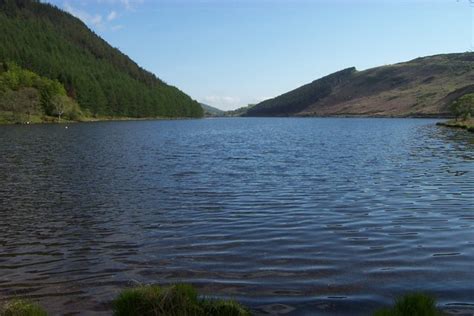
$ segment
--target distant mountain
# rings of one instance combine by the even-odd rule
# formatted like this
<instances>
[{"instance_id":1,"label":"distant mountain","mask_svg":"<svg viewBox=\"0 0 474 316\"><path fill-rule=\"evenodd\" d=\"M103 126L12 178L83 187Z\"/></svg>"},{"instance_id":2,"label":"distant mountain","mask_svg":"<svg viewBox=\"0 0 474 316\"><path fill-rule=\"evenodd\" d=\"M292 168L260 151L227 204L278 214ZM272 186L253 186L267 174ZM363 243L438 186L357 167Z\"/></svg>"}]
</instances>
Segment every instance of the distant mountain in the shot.
<instances>
[{"instance_id":1,"label":"distant mountain","mask_svg":"<svg viewBox=\"0 0 474 316\"><path fill-rule=\"evenodd\" d=\"M178 89L163 82L153 74L143 69L128 57L99 37L78 19L54 6L34 0L0 0L0 63L12 62L43 77L59 81L65 88L68 96L77 101L83 112L94 116L165 117L200 117L204 114L199 104Z\"/></svg>"},{"instance_id":2,"label":"distant mountain","mask_svg":"<svg viewBox=\"0 0 474 316\"><path fill-rule=\"evenodd\" d=\"M232 117L244 116L249 110L255 106L255 104L248 104L247 106L241 107L234 110L230 110L225 112L223 116Z\"/></svg>"},{"instance_id":3,"label":"distant mountain","mask_svg":"<svg viewBox=\"0 0 474 316\"><path fill-rule=\"evenodd\" d=\"M383 66L362 71L358 71L354 68L349 68L329 75L296 89L272 99L266 100L245 111L244 116L394 116L398 117L411 116L449 116L448 106L454 100L465 94L474 92L474 53L438 55L420 58L407 62Z\"/></svg>"},{"instance_id":4,"label":"distant mountain","mask_svg":"<svg viewBox=\"0 0 474 316\"><path fill-rule=\"evenodd\" d=\"M219 109L203 103L200 103L200 104L204 111L204 115L207 116L223 116L225 112L225 111Z\"/></svg>"}]
</instances>

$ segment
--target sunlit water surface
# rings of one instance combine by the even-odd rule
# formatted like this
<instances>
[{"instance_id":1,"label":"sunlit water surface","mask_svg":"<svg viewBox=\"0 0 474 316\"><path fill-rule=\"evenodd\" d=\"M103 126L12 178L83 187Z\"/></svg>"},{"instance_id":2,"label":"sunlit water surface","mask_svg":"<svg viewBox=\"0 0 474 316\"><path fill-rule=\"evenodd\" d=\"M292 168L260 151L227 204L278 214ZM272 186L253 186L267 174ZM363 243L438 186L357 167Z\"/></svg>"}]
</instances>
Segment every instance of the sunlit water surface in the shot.
<instances>
[{"instance_id":1,"label":"sunlit water surface","mask_svg":"<svg viewBox=\"0 0 474 316\"><path fill-rule=\"evenodd\" d=\"M474 305L474 134L435 126L434 120L400 119L236 119L112 122L63 125L0 126L0 298L23 297L38 299L52 314L81 312L89 315L110 313L110 302L121 288L138 283L159 283L188 282L196 285L203 294L237 299L250 306L258 313L280 313L318 315L367 314L404 292L418 290L434 294L445 308L467 308Z\"/></svg>"}]
</instances>

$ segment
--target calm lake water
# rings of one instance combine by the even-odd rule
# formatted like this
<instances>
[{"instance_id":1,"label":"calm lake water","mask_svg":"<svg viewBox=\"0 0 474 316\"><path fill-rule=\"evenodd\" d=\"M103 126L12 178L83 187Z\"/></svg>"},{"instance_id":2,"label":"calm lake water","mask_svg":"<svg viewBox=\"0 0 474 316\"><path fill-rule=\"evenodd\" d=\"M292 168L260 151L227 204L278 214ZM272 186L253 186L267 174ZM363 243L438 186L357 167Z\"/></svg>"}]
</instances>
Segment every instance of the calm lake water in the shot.
<instances>
[{"instance_id":1,"label":"calm lake water","mask_svg":"<svg viewBox=\"0 0 474 316\"><path fill-rule=\"evenodd\" d=\"M89 315L109 313L110 302L121 288L138 283L190 282L204 294L238 299L261 313L286 313L300 315L367 314L406 291L421 290L435 295L444 307L474 309L474 134L435 126L435 120L407 119L305 119L301 118L247 119L237 118L173 121L107 122L64 125L0 126L0 299L16 296L38 299L52 314L81 312Z\"/></svg>"}]
</instances>

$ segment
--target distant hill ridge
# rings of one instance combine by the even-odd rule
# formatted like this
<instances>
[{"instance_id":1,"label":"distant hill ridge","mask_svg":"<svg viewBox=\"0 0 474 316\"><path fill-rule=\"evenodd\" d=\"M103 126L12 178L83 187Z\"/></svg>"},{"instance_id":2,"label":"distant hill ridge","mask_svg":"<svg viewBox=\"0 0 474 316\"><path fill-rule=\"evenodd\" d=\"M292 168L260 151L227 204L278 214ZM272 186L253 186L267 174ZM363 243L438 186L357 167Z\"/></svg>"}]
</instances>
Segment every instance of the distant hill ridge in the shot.
<instances>
[{"instance_id":1,"label":"distant hill ridge","mask_svg":"<svg viewBox=\"0 0 474 316\"><path fill-rule=\"evenodd\" d=\"M82 109L94 115L103 115L141 117L161 116L168 117L202 117L203 111L199 104L177 88L166 84L151 73L141 68L132 60L91 31L82 21L50 4L45 4L35 0L0 0L0 62L13 62L42 76L60 81L66 89L69 96L77 100Z\"/></svg>"},{"instance_id":2,"label":"distant hill ridge","mask_svg":"<svg viewBox=\"0 0 474 316\"><path fill-rule=\"evenodd\" d=\"M225 111L219 109L215 107L202 103L200 103L200 104L204 111L204 115L207 116L214 117L219 116L223 116L225 112Z\"/></svg>"},{"instance_id":3,"label":"distant hill ridge","mask_svg":"<svg viewBox=\"0 0 474 316\"><path fill-rule=\"evenodd\" d=\"M416 116L449 116L449 104L454 100L465 94L474 92L474 52L438 55L419 58L406 62L378 67L362 71L358 71L352 67L329 75L272 99L266 100L248 109L243 115L248 116L393 116L397 117Z\"/></svg>"}]
</instances>

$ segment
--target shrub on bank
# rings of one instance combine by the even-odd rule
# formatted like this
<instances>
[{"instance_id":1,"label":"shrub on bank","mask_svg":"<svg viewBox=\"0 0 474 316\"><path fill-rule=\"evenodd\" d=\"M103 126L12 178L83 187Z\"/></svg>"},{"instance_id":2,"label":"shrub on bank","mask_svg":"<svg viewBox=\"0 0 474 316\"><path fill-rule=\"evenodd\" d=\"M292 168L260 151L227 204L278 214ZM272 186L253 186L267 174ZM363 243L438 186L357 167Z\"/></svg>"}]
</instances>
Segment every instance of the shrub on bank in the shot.
<instances>
[{"instance_id":1,"label":"shrub on bank","mask_svg":"<svg viewBox=\"0 0 474 316\"><path fill-rule=\"evenodd\" d=\"M167 287L153 286L140 286L122 291L113 302L113 314L117 316L228 316L250 316L250 312L244 307L235 301L228 300L200 299L196 290L191 285L179 284ZM385 308L375 312L373 316L439 316L444 315L436 307L435 300L430 296L419 293L411 293L398 298L392 308ZM47 312L39 306L31 302L23 300L13 300L0 307L0 316L47 316Z\"/></svg>"},{"instance_id":2,"label":"shrub on bank","mask_svg":"<svg viewBox=\"0 0 474 316\"><path fill-rule=\"evenodd\" d=\"M419 293L413 293L402 296L395 301L395 305L391 308L386 308L375 312L374 316L438 316L443 315L436 307L435 299L427 295Z\"/></svg>"},{"instance_id":3,"label":"shrub on bank","mask_svg":"<svg viewBox=\"0 0 474 316\"><path fill-rule=\"evenodd\" d=\"M178 316L246 316L251 314L246 309L239 304L233 301L200 299L196 291L191 285L180 284L168 287L151 286L142 286L130 289L124 290L113 303L113 311L115 316L153 316L157 315Z\"/></svg>"},{"instance_id":4,"label":"shrub on bank","mask_svg":"<svg viewBox=\"0 0 474 316\"><path fill-rule=\"evenodd\" d=\"M6 303L0 308L0 315L3 316L47 316L46 311L39 306L31 302L23 300L13 300Z\"/></svg>"},{"instance_id":5,"label":"shrub on bank","mask_svg":"<svg viewBox=\"0 0 474 316\"><path fill-rule=\"evenodd\" d=\"M231 300L204 300L202 304L204 311L204 315L212 316L210 315L222 316L226 315L229 316L240 316L251 315L243 306L236 302Z\"/></svg>"},{"instance_id":6,"label":"shrub on bank","mask_svg":"<svg viewBox=\"0 0 474 316\"><path fill-rule=\"evenodd\" d=\"M454 114L456 122L460 117L464 120L470 120L471 118L474 114L474 93L469 93L471 94L466 94L454 101L449 107L451 111Z\"/></svg>"}]
</instances>

